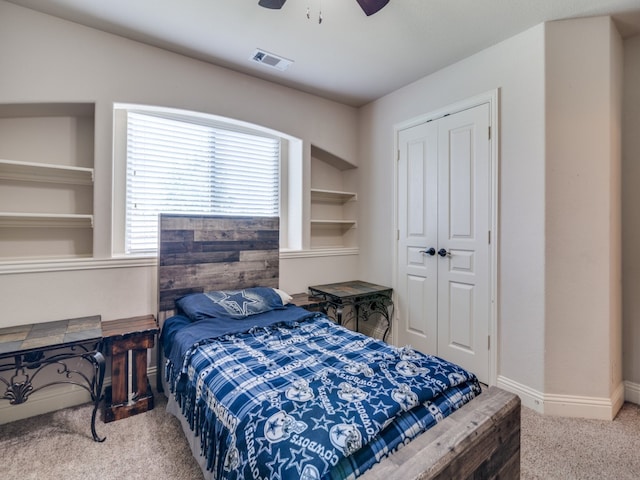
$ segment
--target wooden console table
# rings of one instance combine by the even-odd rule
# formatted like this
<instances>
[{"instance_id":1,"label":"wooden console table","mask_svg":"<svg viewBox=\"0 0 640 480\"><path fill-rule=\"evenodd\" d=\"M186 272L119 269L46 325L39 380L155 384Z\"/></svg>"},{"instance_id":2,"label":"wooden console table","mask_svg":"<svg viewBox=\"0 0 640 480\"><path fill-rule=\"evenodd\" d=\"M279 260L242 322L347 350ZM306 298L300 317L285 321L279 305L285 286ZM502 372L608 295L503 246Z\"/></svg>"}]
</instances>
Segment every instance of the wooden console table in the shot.
<instances>
[{"instance_id":1,"label":"wooden console table","mask_svg":"<svg viewBox=\"0 0 640 480\"><path fill-rule=\"evenodd\" d=\"M392 288L357 280L309 287L310 294L315 297L319 297L325 301L325 312L339 324L347 326L350 322L354 321L356 331L384 340L389 332L393 315ZM374 325L371 321L376 315L379 320ZM345 317L344 312L347 307L352 307Z\"/></svg>"},{"instance_id":2,"label":"wooden console table","mask_svg":"<svg viewBox=\"0 0 640 480\"><path fill-rule=\"evenodd\" d=\"M14 372L8 380L0 375L0 385L4 384L5 390L0 399L8 400L13 405L25 403L30 395L46 387L59 384L73 384L81 387L90 393L94 406L91 419L91 431L94 441L101 442L105 440L97 435L95 425L96 415L102 396L102 390L105 371L105 360L99 348L102 337L100 316L87 317L11 327L0 329L0 374L4 372ZM34 383L43 371L50 375L59 375L53 380ZM90 375L80 370L78 365L82 362L87 362L93 371Z\"/></svg>"},{"instance_id":3,"label":"wooden console table","mask_svg":"<svg viewBox=\"0 0 640 480\"><path fill-rule=\"evenodd\" d=\"M104 423L121 419L150 410L154 408L154 397L147 377L147 350L154 346L155 337L159 330L155 319L153 315L142 316L102 322L102 328L104 337L103 350L111 359L111 386L106 388L105 395ZM129 362L129 355L131 351L131 362Z\"/></svg>"}]
</instances>

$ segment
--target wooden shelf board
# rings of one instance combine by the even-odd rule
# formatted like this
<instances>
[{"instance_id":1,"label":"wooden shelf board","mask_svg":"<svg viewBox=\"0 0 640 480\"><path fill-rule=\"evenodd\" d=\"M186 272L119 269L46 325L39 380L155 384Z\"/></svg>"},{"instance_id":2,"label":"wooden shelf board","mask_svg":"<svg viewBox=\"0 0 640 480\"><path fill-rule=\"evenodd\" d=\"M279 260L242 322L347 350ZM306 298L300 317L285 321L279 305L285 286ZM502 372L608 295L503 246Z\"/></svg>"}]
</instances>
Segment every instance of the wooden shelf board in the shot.
<instances>
[{"instance_id":1,"label":"wooden shelf board","mask_svg":"<svg viewBox=\"0 0 640 480\"><path fill-rule=\"evenodd\" d=\"M357 222L353 220L326 220L312 219L310 223L312 229L318 228L329 229L340 229L344 231L357 227Z\"/></svg>"},{"instance_id":2,"label":"wooden shelf board","mask_svg":"<svg viewBox=\"0 0 640 480\"><path fill-rule=\"evenodd\" d=\"M311 156L320 160L342 171L357 168L357 166L348 161L317 146L312 144L311 147Z\"/></svg>"},{"instance_id":3,"label":"wooden shelf board","mask_svg":"<svg viewBox=\"0 0 640 480\"><path fill-rule=\"evenodd\" d=\"M24 181L54 183L82 185L92 185L94 177L94 170L90 168L49 164L41 163L16 161L0 159L0 178L15 181Z\"/></svg>"},{"instance_id":4,"label":"wooden shelf board","mask_svg":"<svg viewBox=\"0 0 640 480\"><path fill-rule=\"evenodd\" d=\"M331 190L319 189L314 189L310 189L312 201L317 201L337 203L345 203L350 200L357 200L357 194L353 192L335 191Z\"/></svg>"},{"instance_id":5,"label":"wooden shelf board","mask_svg":"<svg viewBox=\"0 0 640 480\"><path fill-rule=\"evenodd\" d=\"M0 212L0 227L11 227L18 228L22 227L71 228L93 228L93 215L77 214L59 214L35 213Z\"/></svg>"}]
</instances>

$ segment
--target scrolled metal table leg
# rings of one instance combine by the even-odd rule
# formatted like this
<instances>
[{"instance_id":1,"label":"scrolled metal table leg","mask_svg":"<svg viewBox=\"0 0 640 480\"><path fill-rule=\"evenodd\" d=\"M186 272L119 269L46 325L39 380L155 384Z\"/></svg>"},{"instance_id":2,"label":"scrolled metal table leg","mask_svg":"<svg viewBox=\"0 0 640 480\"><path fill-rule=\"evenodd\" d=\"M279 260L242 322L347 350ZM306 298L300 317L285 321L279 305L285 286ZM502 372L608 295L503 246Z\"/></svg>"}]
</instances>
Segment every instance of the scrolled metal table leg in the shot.
<instances>
[{"instance_id":1,"label":"scrolled metal table leg","mask_svg":"<svg viewBox=\"0 0 640 480\"><path fill-rule=\"evenodd\" d=\"M343 305L341 304L337 305L336 306L336 321L338 325L343 325L342 316L343 318Z\"/></svg>"},{"instance_id":2,"label":"scrolled metal table leg","mask_svg":"<svg viewBox=\"0 0 640 480\"><path fill-rule=\"evenodd\" d=\"M94 406L91 421L91 430L94 442L104 442L107 436L100 438L96 431L96 419L99 406L102 399L102 392L105 373L105 359L103 355L99 350L91 354L92 363L94 363L95 375L97 376L97 380L95 380L95 389L93 393Z\"/></svg>"}]
</instances>

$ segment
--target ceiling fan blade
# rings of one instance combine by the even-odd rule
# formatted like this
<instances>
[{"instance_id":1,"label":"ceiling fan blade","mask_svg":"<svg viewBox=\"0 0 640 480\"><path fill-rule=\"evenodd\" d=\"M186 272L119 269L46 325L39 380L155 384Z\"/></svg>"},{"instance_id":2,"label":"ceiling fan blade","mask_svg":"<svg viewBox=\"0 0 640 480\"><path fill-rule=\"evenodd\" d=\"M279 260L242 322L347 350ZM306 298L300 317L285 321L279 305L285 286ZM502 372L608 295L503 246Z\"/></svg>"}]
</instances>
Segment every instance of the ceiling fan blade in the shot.
<instances>
[{"instance_id":1,"label":"ceiling fan blade","mask_svg":"<svg viewBox=\"0 0 640 480\"><path fill-rule=\"evenodd\" d=\"M363 10L367 16L373 15L384 7L388 4L389 0L357 0L358 3Z\"/></svg>"},{"instance_id":2,"label":"ceiling fan blade","mask_svg":"<svg viewBox=\"0 0 640 480\"><path fill-rule=\"evenodd\" d=\"M259 0L258 4L263 7L271 9L281 9L284 4L287 0Z\"/></svg>"}]
</instances>

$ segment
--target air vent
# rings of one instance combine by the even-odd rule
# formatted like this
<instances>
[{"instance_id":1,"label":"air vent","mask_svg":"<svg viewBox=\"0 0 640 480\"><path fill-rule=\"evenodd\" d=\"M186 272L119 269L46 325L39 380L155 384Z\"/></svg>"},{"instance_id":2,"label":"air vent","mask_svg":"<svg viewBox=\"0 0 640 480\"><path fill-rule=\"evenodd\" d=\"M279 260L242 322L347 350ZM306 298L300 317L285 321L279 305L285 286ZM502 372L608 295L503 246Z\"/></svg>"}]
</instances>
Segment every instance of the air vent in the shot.
<instances>
[{"instance_id":1,"label":"air vent","mask_svg":"<svg viewBox=\"0 0 640 480\"><path fill-rule=\"evenodd\" d=\"M293 61L273 54L260 49L256 49L250 58L250 60L281 71L285 71L293 62Z\"/></svg>"}]
</instances>

